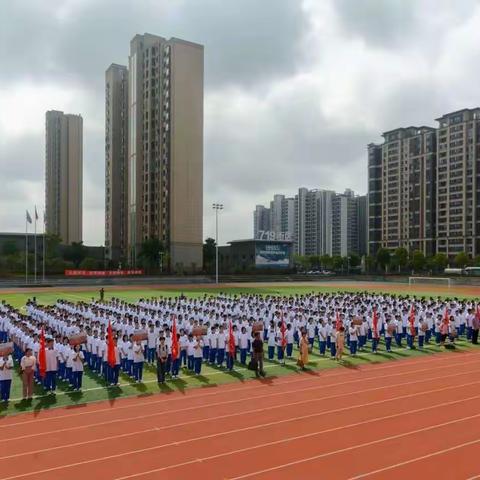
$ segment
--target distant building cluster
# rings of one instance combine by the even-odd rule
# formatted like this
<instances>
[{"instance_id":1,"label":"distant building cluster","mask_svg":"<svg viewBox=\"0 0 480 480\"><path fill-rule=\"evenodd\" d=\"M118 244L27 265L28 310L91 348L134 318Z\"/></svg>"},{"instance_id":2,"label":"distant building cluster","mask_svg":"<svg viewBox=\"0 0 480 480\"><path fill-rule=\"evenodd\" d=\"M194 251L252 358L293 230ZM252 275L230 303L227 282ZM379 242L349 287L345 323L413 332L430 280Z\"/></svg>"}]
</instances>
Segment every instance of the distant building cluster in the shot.
<instances>
[{"instance_id":1,"label":"distant building cluster","mask_svg":"<svg viewBox=\"0 0 480 480\"><path fill-rule=\"evenodd\" d=\"M196 271L203 267L203 102L204 50L202 45L174 38L168 40L154 34L135 35L130 44L129 66L113 64L105 72L105 259L135 266L140 262L142 245L146 240L157 239L167 251L167 263L175 270ZM82 241L82 181L83 158L82 118L78 115L70 115L50 110L46 115L46 233L59 235L63 244Z\"/></svg>"},{"instance_id":2,"label":"distant building cluster","mask_svg":"<svg viewBox=\"0 0 480 480\"><path fill-rule=\"evenodd\" d=\"M473 258L480 254L480 107L449 113L437 119L437 129L428 126L400 128L383 133L384 144L369 144L368 149L368 194L369 216L368 249L370 254L375 255L379 248L394 249L403 247L410 251L418 250L429 256L439 253L453 256L463 251Z\"/></svg>"},{"instance_id":3,"label":"distant building cluster","mask_svg":"<svg viewBox=\"0 0 480 480\"><path fill-rule=\"evenodd\" d=\"M359 196L349 189L341 194L328 190L300 188L295 197L287 198L283 195L275 195L269 206L257 205L254 212L254 238L258 240L289 240L293 242L294 252L299 255L325 255L346 257L352 254L365 255L367 251L367 196Z\"/></svg>"}]
</instances>

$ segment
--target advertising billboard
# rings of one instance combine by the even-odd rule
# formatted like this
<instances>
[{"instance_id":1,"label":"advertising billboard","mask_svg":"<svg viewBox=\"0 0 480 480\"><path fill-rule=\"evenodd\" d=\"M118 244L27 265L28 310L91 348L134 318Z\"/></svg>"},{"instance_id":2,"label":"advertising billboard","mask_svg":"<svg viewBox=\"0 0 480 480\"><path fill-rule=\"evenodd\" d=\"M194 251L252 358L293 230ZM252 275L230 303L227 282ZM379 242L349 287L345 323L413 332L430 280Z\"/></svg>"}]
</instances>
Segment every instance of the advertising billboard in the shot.
<instances>
[{"instance_id":1,"label":"advertising billboard","mask_svg":"<svg viewBox=\"0 0 480 480\"><path fill-rule=\"evenodd\" d=\"M255 246L255 266L258 268L277 268L288 269L290 266L290 257L291 243L267 243L269 242L261 243L257 242Z\"/></svg>"}]
</instances>

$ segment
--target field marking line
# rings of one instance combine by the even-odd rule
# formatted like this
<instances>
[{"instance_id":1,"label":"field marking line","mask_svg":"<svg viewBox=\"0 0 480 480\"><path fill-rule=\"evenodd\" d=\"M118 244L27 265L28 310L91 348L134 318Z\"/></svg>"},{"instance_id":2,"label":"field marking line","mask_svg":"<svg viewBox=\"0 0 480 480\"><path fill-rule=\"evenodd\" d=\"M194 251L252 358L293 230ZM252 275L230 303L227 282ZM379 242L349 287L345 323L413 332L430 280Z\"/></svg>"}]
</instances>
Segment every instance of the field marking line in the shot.
<instances>
[{"instance_id":1,"label":"field marking line","mask_svg":"<svg viewBox=\"0 0 480 480\"><path fill-rule=\"evenodd\" d=\"M266 469L260 470L236 477L232 477L228 480L239 480L282 469L288 467L330 456L365 447L408 436L446 426L480 417L480 413L472 416L465 417L419 429L414 430L400 434L394 435L352 446L339 449L314 456L287 463ZM122 480L134 477L132 476L131 476L117 478L116 480ZM295 440L302 437L296 437L285 441ZM200 459L197 461L203 461L208 458ZM480 440L475 440L474 442L480 442ZM238 450L239 453L242 450Z\"/></svg>"},{"instance_id":2,"label":"field marking line","mask_svg":"<svg viewBox=\"0 0 480 480\"><path fill-rule=\"evenodd\" d=\"M291 437L241 449L234 450L211 456L171 465L147 472L143 472L115 479L122 480L147 474L171 469L186 465L200 463L204 461L231 455L242 452L311 437L344 429L363 425L379 421L403 416L469 401L479 399L480 395L443 403L404 412L376 418L302 435ZM153 451L172 446L178 446L197 441L254 430L260 428L277 425L282 422L270 422L265 424L256 425L179 441L143 448L83 461L2 478L2 480L11 480L17 478L22 478L30 476L98 462L131 455ZM464 417L443 423L392 436L330 452L291 463L296 464L350 450L393 439L455 423L480 417L480 413L472 416ZM251 473L234 479L244 478L268 471L283 468L291 464L285 464L269 469ZM295 417L284 420L289 422L297 420L301 417Z\"/></svg>"},{"instance_id":3,"label":"field marking line","mask_svg":"<svg viewBox=\"0 0 480 480\"><path fill-rule=\"evenodd\" d=\"M480 443L480 439L467 442L451 447L440 450L435 451L425 455L421 456L379 469L355 476L348 479L349 480L356 480L380 473L423 460L446 453L479 443ZM480 478L480 475L477 475L466 480L472 480Z\"/></svg>"},{"instance_id":4,"label":"field marking line","mask_svg":"<svg viewBox=\"0 0 480 480\"><path fill-rule=\"evenodd\" d=\"M210 392L203 392L199 389L195 388L191 389L191 395L180 396L173 398L161 398L157 400L142 401L125 405L117 405L99 409L83 412L78 412L31 420L26 421L0 425L0 429L3 428L36 422L42 422L56 419L80 416L92 414L99 412L110 411L114 408L118 410L142 406L155 405L170 401L192 400L192 399L209 397L215 395L229 394L231 392L241 392L254 389L263 388L269 388L306 382L314 380L311 376L302 375L302 378L295 378L291 375L284 375L281 379L286 381L269 384L257 383L253 377L252 382L252 386L242 386L219 392L218 390ZM449 359L449 353L443 354L434 354L427 358L422 357L411 362L409 358L405 361L400 360L399 363L393 362L385 362L387 365L373 365L369 368L365 369L361 369L356 373L383 370L389 370L393 368L404 367L441 362ZM333 369L328 371L325 375L317 375L317 379L322 377L322 379L341 376L355 373L342 370L335 373ZM480 353L462 353L462 358L480 357ZM107 399L103 399L93 402L88 402L85 404L91 404L110 401ZM32 415L32 412L25 412L24 416ZM124 397L124 399L136 397L133 395L129 397ZM58 409L68 407L59 405ZM470 362L455 365L469 364ZM122 397L114 400L122 400ZM195 394L196 390L201 393ZM46 409L45 413L49 412ZM2 417L7 419L7 416ZM173 394L178 392L171 392ZM399 375L395 374L391 376Z\"/></svg>"},{"instance_id":5,"label":"field marking line","mask_svg":"<svg viewBox=\"0 0 480 480\"><path fill-rule=\"evenodd\" d=\"M211 417L164 426L157 427L99 438L91 440L31 451L0 457L1 460L42 453L61 449L74 447L104 441L153 432L211 421ZM343 412L354 409L359 408L420 396L480 384L480 381L476 381L453 386L419 392L393 397L386 399L363 403L326 411L319 412L294 418L299 420L327 415ZM322 401L322 400L336 398L347 395L340 395L325 398L304 400L285 404L266 407L230 414L215 416L215 421L223 419L230 418L277 409ZM419 383L420 382L417 381L388 386L391 388ZM21 438L29 438L37 435L33 434L15 438L9 438L8 441L12 441ZM277 421L278 424L286 423L292 420L288 419ZM370 389L356 392L356 394L379 389ZM49 433L58 433L66 430L59 430ZM451 377L450 376L436 377L436 379ZM457 374L451 376L457 376Z\"/></svg>"},{"instance_id":6,"label":"field marking line","mask_svg":"<svg viewBox=\"0 0 480 480\"><path fill-rule=\"evenodd\" d=\"M248 400L268 398L291 393L304 392L318 389L351 384L374 380L385 377L381 374L374 376L325 385L316 385L292 391L284 391L249 397ZM39 419L34 419L21 422L0 425L0 428L5 428L65 418L70 418L98 412L111 411L111 407L109 408L95 410L91 412L79 412L74 414L50 417ZM198 405L181 409L164 411L153 414L142 416L147 418L154 415L177 413L191 410L198 409ZM225 401L214 404L201 405L204 407L216 406L241 402L248 399L245 398L231 400ZM476 364L478 360L458 363L444 366L443 368L460 367L467 365ZM389 378L407 375L411 375L411 371L389 374ZM124 421L131 419L139 419L138 416L125 419L118 419L109 421L108 423L114 423ZM415 370L415 373L426 372L431 371L431 368ZM87 424L83 426L73 428L86 428L97 425L97 424ZM1 443L12 438L0 439ZM375 387L379 389L389 387L388 386ZM356 394L357 390L348 394ZM154 404L158 402L151 402L148 405ZM416 381L418 382L425 381L425 379ZM108 422L101 422L99 424L105 424ZM41 435L39 434L34 434L30 436ZM456 373L455 376L463 374ZM290 386L288 382L284 384ZM54 430L57 432L60 430Z\"/></svg>"}]
</instances>

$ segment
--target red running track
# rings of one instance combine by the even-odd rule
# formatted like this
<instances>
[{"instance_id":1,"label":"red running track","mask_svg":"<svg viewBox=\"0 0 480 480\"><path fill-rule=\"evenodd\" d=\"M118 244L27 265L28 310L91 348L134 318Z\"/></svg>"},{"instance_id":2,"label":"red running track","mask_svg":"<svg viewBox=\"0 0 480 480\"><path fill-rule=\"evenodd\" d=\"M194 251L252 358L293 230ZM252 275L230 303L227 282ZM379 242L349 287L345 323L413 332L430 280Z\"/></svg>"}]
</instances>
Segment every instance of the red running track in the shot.
<instances>
[{"instance_id":1,"label":"red running track","mask_svg":"<svg viewBox=\"0 0 480 480\"><path fill-rule=\"evenodd\" d=\"M118 479L242 479L247 478L283 480L297 477L339 479L398 479L411 478L460 479L475 478L480 475L480 465L477 461L480 439L480 353L473 352L437 355L348 370L339 369L211 388L190 390L185 394L162 394L147 398L135 398L92 404L72 409L61 409L6 418L0 421L0 479Z\"/></svg>"}]
</instances>

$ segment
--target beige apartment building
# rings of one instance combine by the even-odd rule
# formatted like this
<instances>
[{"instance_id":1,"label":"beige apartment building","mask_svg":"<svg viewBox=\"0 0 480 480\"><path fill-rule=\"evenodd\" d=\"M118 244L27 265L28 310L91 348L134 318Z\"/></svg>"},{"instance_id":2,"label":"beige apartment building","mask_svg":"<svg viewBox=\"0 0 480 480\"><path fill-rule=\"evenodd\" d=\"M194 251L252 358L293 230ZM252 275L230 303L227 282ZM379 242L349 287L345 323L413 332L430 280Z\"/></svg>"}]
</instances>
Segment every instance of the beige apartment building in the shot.
<instances>
[{"instance_id":1,"label":"beige apartment building","mask_svg":"<svg viewBox=\"0 0 480 480\"><path fill-rule=\"evenodd\" d=\"M435 198L436 142L435 129L430 127L415 127L399 128L382 134L385 140L381 148L381 223L382 227L381 246L393 250L399 247L403 247L410 251L419 250L426 255L433 255L435 251Z\"/></svg>"},{"instance_id":2,"label":"beige apartment building","mask_svg":"<svg viewBox=\"0 0 480 480\"><path fill-rule=\"evenodd\" d=\"M136 36L131 40L128 72L129 76L128 115L128 257L131 266L137 265L142 242L150 238L158 238L164 243L169 254L170 267L174 270L198 270L202 268L203 219L203 99L204 53L203 46L175 38L168 40L159 36L145 34Z\"/></svg>"},{"instance_id":3,"label":"beige apartment building","mask_svg":"<svg viewBox=\"0 0 480 480\"><path fill-rule=\"evenodd\" d=\"M438 139L437 152L437 233L438 239L437 248L438 252L445 253L452 256L460 252L467 252L472 258L480 254L480 184L479 180L480 170L480 108L461 110L447 114L437 119L439 123L437 134Z\"/></svg>"},{"instance_id":4,"label":"beige apartment building","mask_svg":"<svg viewBox=\"0 0 480 480\"><path fill-rule=\"evenodd\" d=\"M83 166L83 121L81 115L65 114L60 111L46 111L46 197L45 201L46 209L46 233L59 235L63 244L69 244L82 241L83 202L82 198Z\"/></svg>"},{"instance_id":5,"label":"beige apartment building","mask_svg":"<svg viewBox=\"0 0 480 480\"><path fill-rule=\"evenodd\" d=\"M105 255L107 259L126 264L128 239L127 233L128 219L128 165L127 161L128 153L128 70L126 66L111 64L105 74L105 220Z\"/></svg>"}]
</instances>

